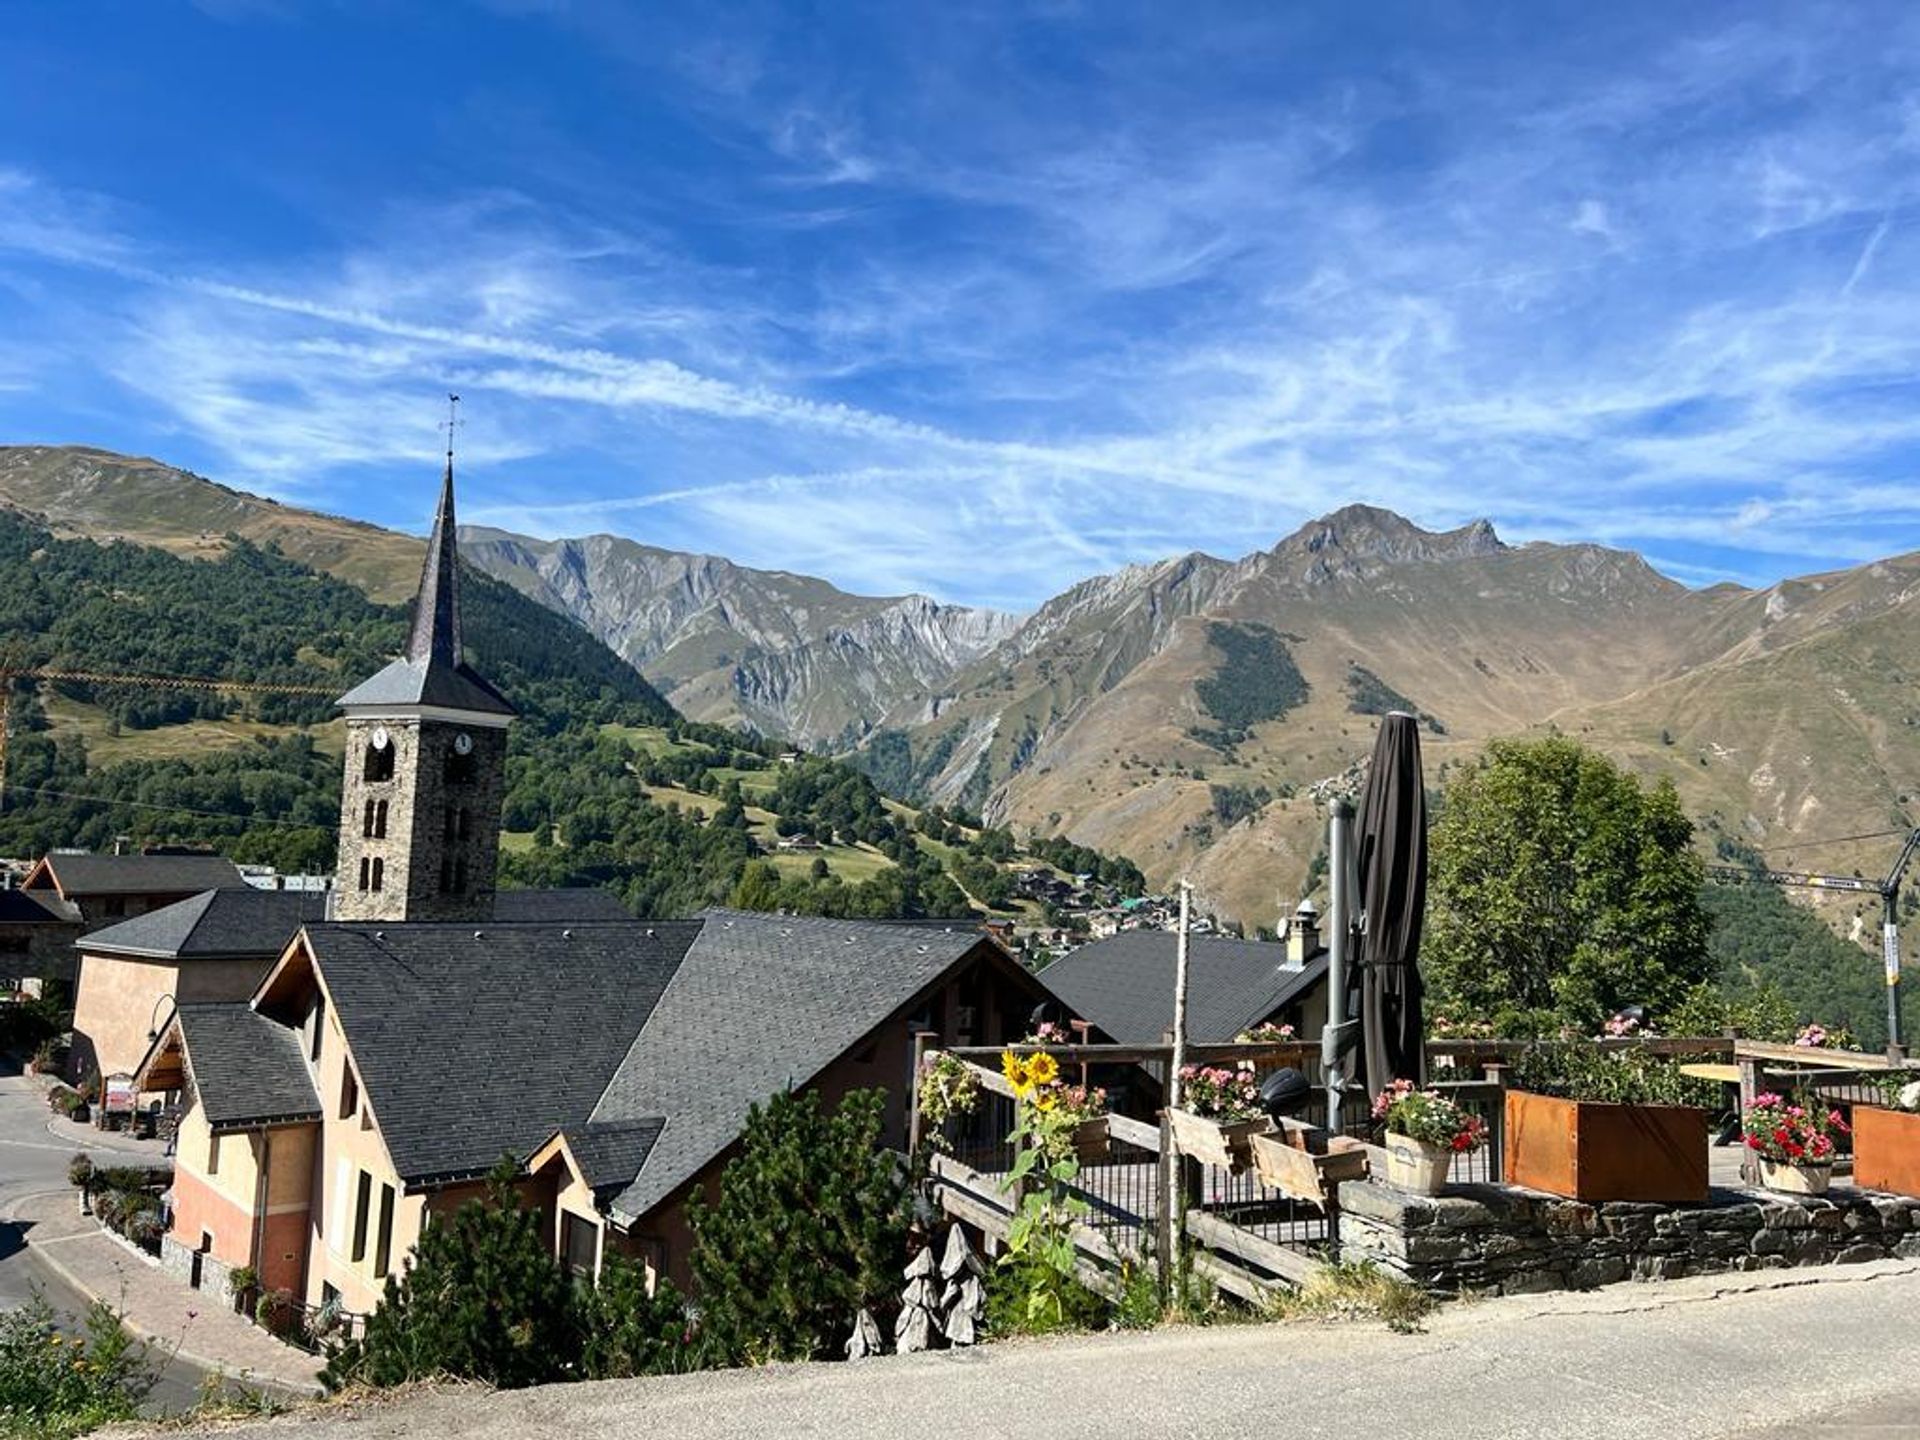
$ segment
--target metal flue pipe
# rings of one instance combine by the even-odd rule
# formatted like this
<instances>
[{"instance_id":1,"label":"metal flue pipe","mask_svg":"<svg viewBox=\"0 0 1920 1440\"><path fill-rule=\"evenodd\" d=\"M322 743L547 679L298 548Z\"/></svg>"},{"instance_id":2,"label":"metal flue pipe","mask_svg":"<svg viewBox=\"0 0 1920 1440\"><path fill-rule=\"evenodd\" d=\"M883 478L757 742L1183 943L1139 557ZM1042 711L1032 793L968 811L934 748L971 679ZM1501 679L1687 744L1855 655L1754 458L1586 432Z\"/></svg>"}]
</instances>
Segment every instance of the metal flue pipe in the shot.
<instances>
[{"instance_id":1,"label":"metal flue pipe","mask_svg":"<svg viewBox=\"0 0 1920 1440\"><path fill-rule=\"evenodd\" d=\"M1346 1016L1347 978L1353 922L1351 880L1353 866L1351 852L1354 811L1352 803L1340 798L1332 803L1329 831L1329 915L1327 990L1327 1020L1322 1036L1322 1063L1327 1094L1327 1129L1339 1134L1342 1126L1342 1097L1345 1086L1345 1042L1355 1022Z\"/></svg>"}]
</instances>

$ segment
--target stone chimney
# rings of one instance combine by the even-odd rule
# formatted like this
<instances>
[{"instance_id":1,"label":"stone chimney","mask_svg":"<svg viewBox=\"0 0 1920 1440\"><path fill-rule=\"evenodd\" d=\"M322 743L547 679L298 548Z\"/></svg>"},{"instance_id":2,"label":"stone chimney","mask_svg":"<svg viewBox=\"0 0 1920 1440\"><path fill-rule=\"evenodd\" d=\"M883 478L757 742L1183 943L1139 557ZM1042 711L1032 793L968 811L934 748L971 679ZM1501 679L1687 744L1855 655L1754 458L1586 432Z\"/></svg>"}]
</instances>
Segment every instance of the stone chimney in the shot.
<instances>
[{"instance_id":1,"label":"stone chimney","mask_svg":"<svg viewBox=\"0 0 1920 1440\"><path fill-rule=\"evenodd\" d=\"M1288 923L1286 934L1286 963L1291 966L1303 966L1321 947L1318 913L1310 899L1303 899Z\"/></svg>"}]
</instances>

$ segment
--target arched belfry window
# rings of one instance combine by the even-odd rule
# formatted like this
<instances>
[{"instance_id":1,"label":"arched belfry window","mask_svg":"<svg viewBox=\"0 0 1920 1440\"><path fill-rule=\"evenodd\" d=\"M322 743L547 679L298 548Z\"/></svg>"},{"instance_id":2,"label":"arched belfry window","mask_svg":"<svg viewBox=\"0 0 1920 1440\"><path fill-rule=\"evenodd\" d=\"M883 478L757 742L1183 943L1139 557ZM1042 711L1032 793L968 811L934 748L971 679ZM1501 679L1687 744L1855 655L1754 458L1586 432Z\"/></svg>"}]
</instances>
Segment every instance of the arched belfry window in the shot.
<instances>
[{"instance_id":1,"label":"arched belfry window","mask_svg":"<svg viewBox=\"0 0 1920 1440\"><path fill-rule=\"evenodd\" d=\"M365 801L363 817L363 838L373 838L375 834L376 812L376 802L369 799Z\"/></svg>"},{"instance_id":2,"label":"arched belfry window","mask_svg":"<svg viewBox=\"0 0 1920 1440\"><path fill-rule=\"evenodd\" d=\"M366 782L373 783L390 781L394 776L397 748L391 738L383 735L376 737L386 743L369 742L365 754L363 777Z\"/></svg>"},{"instance_id":3,"label":"arched belfry window","mask_svg":"<svg viewBox=\"0 0 1920 1440\"><path fill-rule=\"evenodd\" d=\"M374 804L372 838L385 838L387 833L389 802L383 799Z\"/></svg>"},{"instance_id":4,"label":"arched belfry window","mask_svg":"<svg viewBox=\"0 0 1920 1440\"><path fill-rule=\"evenodd\" d=\"M383 890L384 876L384 859L376 857L371 862L371 880L370 889L374 892L379 892Z\"/></svg>"}]
</instances>

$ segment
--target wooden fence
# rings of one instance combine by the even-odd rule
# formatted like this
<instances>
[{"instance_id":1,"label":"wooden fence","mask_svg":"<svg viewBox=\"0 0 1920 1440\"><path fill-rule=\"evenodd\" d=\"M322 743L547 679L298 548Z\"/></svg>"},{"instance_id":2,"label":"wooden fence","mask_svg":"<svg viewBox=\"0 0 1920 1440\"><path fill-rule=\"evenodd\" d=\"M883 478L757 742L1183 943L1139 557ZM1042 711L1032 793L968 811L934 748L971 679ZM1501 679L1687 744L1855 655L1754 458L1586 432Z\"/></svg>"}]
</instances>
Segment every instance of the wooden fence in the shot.
<instances>
[{"instance_id":1,"label":"wooden fence","mask_svg":"<svg viewBox=\"0 0 1920 1440\"><path fill-rule=\"evenodd\" d=\"M1151 1263L1165 1283L1179 1254L1200 1278L1237 1297L1256 1304L1279 1286L1304 1282L1339 1251L1337 1186L1273 1188L1247 1168L1221 1167L1181 1153L1165 1122L1114 1113L1108 1119L1111 1153L1085 1163L1069 1191L1089 1207L1073 1234L1081 1278L1090 1288L1112 1296L1132 1268ZM1023 1196L1010 1180L1014 1089L996 1067L1004 1050L1023 1056L1046 1051L1070 1074L1099 1082L1101 1072L1140 1066L1163 1078L1171 1061L1171 1045L1023 1045L953 1048L944 1052L968 1065L985 1095L981 1110L930 1163L934 1196L945 1212L979 1230L991 1247L1002 1241ZM1725 1070L1729 1085L1737 1072L1742 1101L1790 1079L1824 1088L1838 1104L1853 1101L1865 1075L1902 1067L1881 1057L1717 1037L1612 1037L1586 1042L1601 1050L1636 1050ZM1428 1042L1430 1083L1485 1120L1490 1141L1483 1151L1456 1159L1456 1182L1498 1182L1503 1174L1506 1070L1531 1042L1452 1038ZM1321 1096L1320 1048L1316 1042L1272 1042L1187 1045L1188 1063L1300 1069ZM1367 1142L1372 1120L1363 1102L1348 1104L1345 1141L1301 1121L1282 1121L1304 1150L1333 1144L1358 1149L1379 1169L1385 1154ZM923 1134L916 1093L909 1132L916 1148ZM935 1054L924 1035L915 1042L917 1063Z\"/></svg>"}]
</instances>

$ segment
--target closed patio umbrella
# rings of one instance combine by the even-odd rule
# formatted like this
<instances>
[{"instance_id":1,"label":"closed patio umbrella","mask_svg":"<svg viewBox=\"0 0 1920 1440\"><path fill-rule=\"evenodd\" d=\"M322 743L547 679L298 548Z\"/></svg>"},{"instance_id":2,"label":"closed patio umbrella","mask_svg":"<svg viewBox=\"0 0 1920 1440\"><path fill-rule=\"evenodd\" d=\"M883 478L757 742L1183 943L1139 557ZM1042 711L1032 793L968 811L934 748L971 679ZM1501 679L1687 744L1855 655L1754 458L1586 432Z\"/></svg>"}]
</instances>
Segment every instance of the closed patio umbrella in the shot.
<instances>
[{"instance_id":1,"label":"closed patio umbrella","mask_svg":"<svg viewBox=\"0 0 1920 1440\"><path fill-rule=\"evenodd\" d=\"M1426 812L1417 723L1413 716L1394 711L1383 719L1360 804L1355 845L1362 924L1358 948L1365 1071L1369 1093L1376 1095L1395 1078L1424 1082L1423 989L1417 963L1426 893Z\"/></svg>"}]
</instances>

